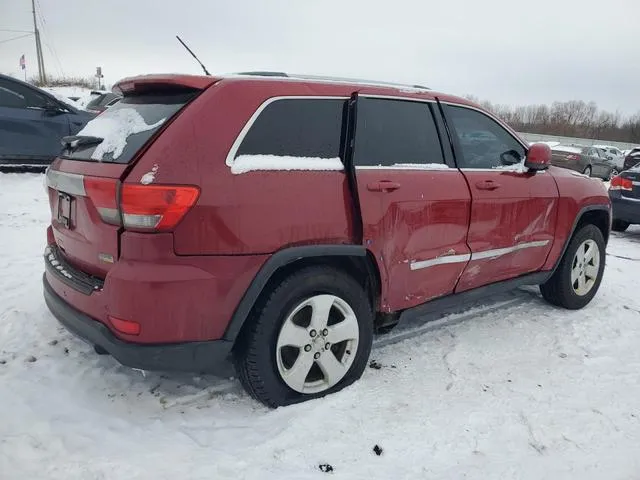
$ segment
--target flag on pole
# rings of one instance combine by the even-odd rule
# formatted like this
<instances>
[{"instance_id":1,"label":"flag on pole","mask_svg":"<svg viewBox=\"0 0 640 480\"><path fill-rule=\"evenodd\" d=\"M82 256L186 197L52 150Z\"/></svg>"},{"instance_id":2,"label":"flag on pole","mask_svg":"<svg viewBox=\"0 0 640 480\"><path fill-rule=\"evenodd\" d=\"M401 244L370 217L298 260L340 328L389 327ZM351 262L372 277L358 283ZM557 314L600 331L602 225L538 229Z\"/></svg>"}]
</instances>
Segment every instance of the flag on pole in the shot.
<instances>
[{"instance_id":1,"label":"flag on pole","mask_svg":"<svg viewBox=\"0 0 640 480\"><path fill-rule=\"evenodd\" d=\"M19 64L22 70L25 70L26 66L25 56L24 54L20 57Z\"/></svg>"}]
</instances>

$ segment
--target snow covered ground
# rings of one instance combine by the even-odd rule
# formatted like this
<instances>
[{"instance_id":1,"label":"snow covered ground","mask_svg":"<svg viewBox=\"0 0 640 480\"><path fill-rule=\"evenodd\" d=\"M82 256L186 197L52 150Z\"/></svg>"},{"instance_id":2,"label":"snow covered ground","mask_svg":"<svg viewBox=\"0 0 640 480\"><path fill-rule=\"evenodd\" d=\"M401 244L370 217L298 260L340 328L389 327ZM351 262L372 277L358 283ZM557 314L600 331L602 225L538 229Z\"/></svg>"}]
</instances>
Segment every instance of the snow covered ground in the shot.
<instances>
[{"instance_id":1,"label":"snow covered ground","mask_svg":"<svg viewBox=\"0 0 640 480\"><path fill-rule=\"evenodd\" d=\"M640 227L612 237L608 250L607 267L601 291L584 311L568 312L545 305L534 288L501 297L499 304L445 317L418 332L409 330L380 337L372 355L380 369L368 368L361 381L337 395L272 412L248 398L235 381L136 372L118 365L112 358L95 355L92 349L63 330L45 308L41 293L42 253L49 214L41 175L0 175L0 380L0 479L245 479L313 479L317 478L370 479L626 479L640 478L640 299L637 288L640 263ZM323 473L318 465L331 464L333 473ZM379 457L372 451L375 444L383 449Z\"/></svg>"}]
</instances>

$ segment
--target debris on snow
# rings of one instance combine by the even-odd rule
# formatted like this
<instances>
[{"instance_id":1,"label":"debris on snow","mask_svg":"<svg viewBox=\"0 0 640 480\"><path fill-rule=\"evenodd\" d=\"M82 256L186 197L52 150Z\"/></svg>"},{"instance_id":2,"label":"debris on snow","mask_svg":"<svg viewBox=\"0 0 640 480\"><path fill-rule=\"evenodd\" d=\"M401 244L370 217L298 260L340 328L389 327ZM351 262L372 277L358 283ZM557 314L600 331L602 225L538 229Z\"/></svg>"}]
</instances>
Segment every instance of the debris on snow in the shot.
<instances>
[{"instance_id":1,"label":"debris on snow","mask_svg":"<svg viewBox=\"0 0 640 480\"><path fill-rule=\"evenodd\" d=\"M322 472L326 473L330 473L334 471L334 468L329 464L321 464L317 466Z\"/></svg>"},{"instance_id":2,"label":"debris on snow","mask_svg":"<svg viewBox=\"0 0 640 480\"><path fill-rule=\"evenodd\" d=\"M29 363L33 363L37 361L37 358L35 356L31 355L24 360Z\"/></svg>"},{"instance_id":3,"label":"debris on snow","mask_svg":"<svg viewBox=\"0 0 640 480\"><path fill-rule=\"evenodd\" d=\"M376 444L373 448L373 452L378 456L382 455L383 451L383 450L380 446Z\"/></svg>"},{"instance_id":4,"label":"debris on snow","mask_svg":"<svg viewBox=\"0 0 640 480\"><path fill-rule=\"evenodd\" d=\"M371 360L368 367L376 370L380 370L382 368L382 364L374 360Z\"/></svg>"}]
</instances>

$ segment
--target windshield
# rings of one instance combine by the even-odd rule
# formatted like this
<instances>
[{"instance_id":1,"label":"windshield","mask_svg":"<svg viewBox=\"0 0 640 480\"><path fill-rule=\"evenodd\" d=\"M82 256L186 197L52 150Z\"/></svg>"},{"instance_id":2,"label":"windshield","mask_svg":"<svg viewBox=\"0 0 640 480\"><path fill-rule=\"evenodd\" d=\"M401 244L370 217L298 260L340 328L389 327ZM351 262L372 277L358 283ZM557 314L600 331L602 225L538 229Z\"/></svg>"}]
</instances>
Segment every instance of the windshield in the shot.
<instances>
[{"instance_id":1,"label":"windshield","mask_svg":"<svg viewBox=\"0 0 640 480\"><path fill-rule=\"evenodd\" d=\"M193 92L175 94L155 93L125 97L106 111L92 120L74 138L91 137L102 140L85 143L81 141L77 142L63 152L63 157L78 160L128 164L149 139L161 128L163 124L173 116L196 95Z\"/></svg>"}]
</instances>

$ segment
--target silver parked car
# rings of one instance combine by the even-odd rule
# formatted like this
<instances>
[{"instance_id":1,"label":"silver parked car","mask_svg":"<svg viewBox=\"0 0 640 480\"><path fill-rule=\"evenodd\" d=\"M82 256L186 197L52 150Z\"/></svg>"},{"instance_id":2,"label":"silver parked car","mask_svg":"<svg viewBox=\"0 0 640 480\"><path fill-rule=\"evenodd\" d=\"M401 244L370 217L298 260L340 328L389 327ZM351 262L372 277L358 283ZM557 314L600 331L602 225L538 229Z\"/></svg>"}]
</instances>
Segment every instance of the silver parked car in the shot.
<instances>
[{"instance_id":1,"label":"silver parked car","mask_svg":"<svg viewBox=\"0 0 640 480\"><path fill-rule=\"evenodd\" d=\"M586 175L600 178L607 180L618 173L618 170L612 161L603 156L599 149L594 147L580 146L567 146L559 145L552 148L552 164L559 167L571 169Z\"/></svg>"}]
</instances>

